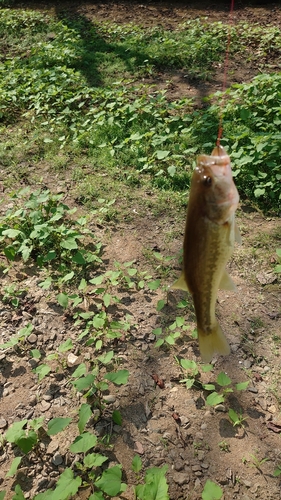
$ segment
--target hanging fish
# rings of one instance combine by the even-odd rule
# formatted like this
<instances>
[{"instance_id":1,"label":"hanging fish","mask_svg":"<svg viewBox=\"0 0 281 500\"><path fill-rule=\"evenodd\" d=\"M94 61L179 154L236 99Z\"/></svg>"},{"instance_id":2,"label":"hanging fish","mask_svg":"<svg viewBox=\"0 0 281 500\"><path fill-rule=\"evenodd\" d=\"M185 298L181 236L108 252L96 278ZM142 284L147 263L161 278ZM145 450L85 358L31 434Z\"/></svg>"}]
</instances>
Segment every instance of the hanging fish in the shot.
<instances>
[{"instance_id":1,"label":"hanging fish","mask_svg":"<svg viewBox=\"0 0 281 500\"><path fill-rule=\"evenodd\" d=\"M241 243L241 237L235 221L235 213L239 200L239 194L233 181L230 160L226 152L222 146L215 146L211 156L199 155L197 165L192 177L184 238L183 271L179 279L170 288L186 290L190 292L193 298L197 322L197 328L200 352L203 362L210 362L215 352L226 355L230 353L229 345L215 316L215 307L218 289L235 290L236 287L225 269L226 264L233 251L235 240Z\"/></svg>"}]
</instances>

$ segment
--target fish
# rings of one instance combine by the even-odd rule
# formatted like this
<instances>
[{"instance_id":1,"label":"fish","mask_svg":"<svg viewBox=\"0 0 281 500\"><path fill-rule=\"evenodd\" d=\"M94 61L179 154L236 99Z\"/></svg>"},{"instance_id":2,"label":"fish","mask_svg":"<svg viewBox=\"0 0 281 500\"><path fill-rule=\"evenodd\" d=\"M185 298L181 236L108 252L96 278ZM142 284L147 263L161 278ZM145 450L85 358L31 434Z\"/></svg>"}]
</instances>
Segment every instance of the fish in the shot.
<instances>
[{"instance_id":1,"label":"fish","mask_svg":"<svg viewBox=\"0 0 281 500\"><path fill-rule=\"evenodd\" d=\"M235 214L239 201L239 195L233 180L230 158L222 146L218 144L213 150L211 155L202 154L198 157L196 167L192 175L184 236L183 251L183 270L181 276L170 288L189 291L192 296L195 310L200 354L203 362L209 363L215 353L226 355L230 354L230 348L227 340L216 318L215 311L218 289L230 290L235 291L236 287L225 268L228 261L233 252L235 240L241 244L241 236L235 220Z\"/></svg>"}]
</instances>

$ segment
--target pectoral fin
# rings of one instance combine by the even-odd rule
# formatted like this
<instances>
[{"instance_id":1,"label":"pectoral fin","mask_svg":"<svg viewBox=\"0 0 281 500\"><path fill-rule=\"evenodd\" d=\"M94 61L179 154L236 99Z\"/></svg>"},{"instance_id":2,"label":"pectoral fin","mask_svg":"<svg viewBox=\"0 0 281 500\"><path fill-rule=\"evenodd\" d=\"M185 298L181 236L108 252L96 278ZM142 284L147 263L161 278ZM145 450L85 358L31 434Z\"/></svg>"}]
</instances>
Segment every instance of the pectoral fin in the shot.
<instances>
[{"instance_id":1,"label":"pectoral fin","mask_svg":"<svg viewBox=\"0 0 281 500\"><path fill-rule=\"evenodd\" d=\"M242 244L242 240L239 228L235 220L234 226L235 240L238 244Z\"/></svg>"},{"instance_id":2,"label":"pectoral fin","mask_svg":"<svg viewBox=\"0 0 281 500\"><path fill-rule=\"evenodd\" d=\"M170 288L173 289L178 289L186 291L189 291L188 288L184 275L183 271L180 276L174 283Z\"/></svg>"},{"instance_id":3,"label":"pectoral fin","mask_svg":"<svg viewBox=\"0 0 281 500\"><path fill-rule=\"evenodd\" d=\"M234 283L229 275L225 269L224 271L220 281L219 288L219 289L233 291L237 291L236 285Z\"/></svg>"}]
</instances>

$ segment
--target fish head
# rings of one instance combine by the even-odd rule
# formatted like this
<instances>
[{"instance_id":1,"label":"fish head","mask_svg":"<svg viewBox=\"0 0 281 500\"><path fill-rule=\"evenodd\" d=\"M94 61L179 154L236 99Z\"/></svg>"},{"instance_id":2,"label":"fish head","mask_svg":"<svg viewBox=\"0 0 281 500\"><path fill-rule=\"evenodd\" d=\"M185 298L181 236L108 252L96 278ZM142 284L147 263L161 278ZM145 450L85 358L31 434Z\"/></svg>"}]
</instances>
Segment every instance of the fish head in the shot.
<instances>
[{"instance_id":1,"label":"fish head","mask_svg":"<svg viewBox=\"0 0 281 500\"><path fill-rule=\"evenodd\" d=\"M239 195L233 180L230 159L223 147L217 145L210 156L206 155L200 155L197 160L197 166L193 175L191 187L195 194L197 203L200 203L201 212L203 216L218 224L223 224L233 219L233 215L238 205L239 199Z\"/></svg>"}]
</instances>

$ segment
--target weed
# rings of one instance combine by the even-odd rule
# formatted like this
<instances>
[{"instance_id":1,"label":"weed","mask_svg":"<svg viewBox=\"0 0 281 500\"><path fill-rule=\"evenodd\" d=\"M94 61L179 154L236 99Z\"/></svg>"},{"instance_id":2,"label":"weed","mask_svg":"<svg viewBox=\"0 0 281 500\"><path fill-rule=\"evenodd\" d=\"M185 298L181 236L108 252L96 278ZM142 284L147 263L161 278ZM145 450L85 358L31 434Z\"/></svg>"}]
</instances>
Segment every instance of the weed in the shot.
<instances>
[{"instance_id":1,"label":"weed","mask_svg":"<svg viewBox=\"0 0 281 500\"><path fill-rule=\"evenodd\" d=\"M228 443L224 440L220 442L219 441L218 445L221 451L226 452L230 452L230 447L229 443Z\"/></svg>"}]
</instances>

